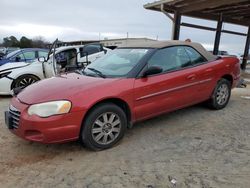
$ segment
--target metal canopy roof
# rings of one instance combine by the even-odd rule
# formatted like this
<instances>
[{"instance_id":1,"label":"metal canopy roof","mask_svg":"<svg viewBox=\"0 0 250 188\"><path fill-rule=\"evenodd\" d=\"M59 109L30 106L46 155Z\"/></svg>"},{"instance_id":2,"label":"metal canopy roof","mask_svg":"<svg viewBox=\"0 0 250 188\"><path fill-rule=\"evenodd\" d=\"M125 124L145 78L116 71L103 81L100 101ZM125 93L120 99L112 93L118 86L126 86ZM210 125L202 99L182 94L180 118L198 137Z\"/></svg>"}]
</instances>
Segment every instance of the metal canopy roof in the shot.
<instances>
[{"instance_id":1,"label":"metal canopy roof","mask_svg":"<svg viewBox=\"0 0 250 188\"><path fill-rule=\"evenodd\" d=\"M184 16L188 16L198 18L218 21L222 16L224 22L246 26L250 26L250 0L162 0L158 1L144 5L144 8L151 10L160 11L165 11L170 13L174 13L177 11Z\"/></svg>"}]
</instances>

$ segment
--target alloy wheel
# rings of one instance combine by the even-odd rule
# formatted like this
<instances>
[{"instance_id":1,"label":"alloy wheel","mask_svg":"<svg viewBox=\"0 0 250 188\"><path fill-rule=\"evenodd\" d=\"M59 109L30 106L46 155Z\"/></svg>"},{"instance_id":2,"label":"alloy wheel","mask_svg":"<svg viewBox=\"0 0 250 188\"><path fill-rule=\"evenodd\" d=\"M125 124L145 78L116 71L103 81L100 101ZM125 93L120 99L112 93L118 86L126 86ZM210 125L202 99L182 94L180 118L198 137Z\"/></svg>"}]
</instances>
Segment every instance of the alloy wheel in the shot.
<instances>
[{"instance_id":1,"label":"alloy wheel","mask_svg":"<svg viewBox=\"0 0 250 188\"><path fill-rule=\"evenodd\" d=\"M111 143L119 136L121 129L121 121L118 115L112 112L108 112L101 114L94 122L91 130L93 139L99 144L103 145L107 145Z\"/></svg>"},{"instance_id":2,"label":"alloy wheel","mask_svg":"<svg viewBox=\"0 0 250 188\"><path fill-rule=\"evenodd\" d=\"M24 88L36 82L37 80L31 77L27 77L23 78L19 81L17 82L16 87L23 87Z\"/></svg>"},{"instance_id":3,"label":"alloy wheel","mask_svg":"<svg viewBox=\"0 0 250 188\"><path fill-rule=\"evenodd\" d=\"M217 91L216 96L217 103L220 105L224 105L227 101L229 96L229 89L227 85L225 84L221 84L223 85L220 85Z\"/></svg>"}]
</instances>

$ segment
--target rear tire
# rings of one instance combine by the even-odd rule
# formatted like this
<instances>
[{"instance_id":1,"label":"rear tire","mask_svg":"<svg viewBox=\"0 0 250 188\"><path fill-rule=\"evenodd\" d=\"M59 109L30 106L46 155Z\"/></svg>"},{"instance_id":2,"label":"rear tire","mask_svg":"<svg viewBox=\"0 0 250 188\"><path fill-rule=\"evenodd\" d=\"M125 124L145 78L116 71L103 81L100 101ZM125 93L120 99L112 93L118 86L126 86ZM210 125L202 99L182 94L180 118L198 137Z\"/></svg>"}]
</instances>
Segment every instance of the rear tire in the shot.
<instances>
[{"instance_id":1,"label":"rear tire","mask_svg":"<svg viewBox=\"0 0 250 188\"><path fill-rule=\"evenodd\" d=\"M209 101L208 102L208 106L212 109L218 110L222 109L227 106L228 103L231 95L231 83L227 80L223 78L219 80L217 84Z\"/></svg>"},{"instance_id":2,"label":"rear tire","mask_svg":"<svg viewBox=\"0 0 250 188\"><path fill-rule=\"evenodd\" d=\"M81 134L80 135L80 139L83 144L83 145L92 150L96 151L110 148L114 145L120 140L121 140L124 135L127 125L127 120L126 116L124 112L121 108L116 105L112 103L104 103L94 107L87 116L82 126Z\"/></svg>"}]
</instances>

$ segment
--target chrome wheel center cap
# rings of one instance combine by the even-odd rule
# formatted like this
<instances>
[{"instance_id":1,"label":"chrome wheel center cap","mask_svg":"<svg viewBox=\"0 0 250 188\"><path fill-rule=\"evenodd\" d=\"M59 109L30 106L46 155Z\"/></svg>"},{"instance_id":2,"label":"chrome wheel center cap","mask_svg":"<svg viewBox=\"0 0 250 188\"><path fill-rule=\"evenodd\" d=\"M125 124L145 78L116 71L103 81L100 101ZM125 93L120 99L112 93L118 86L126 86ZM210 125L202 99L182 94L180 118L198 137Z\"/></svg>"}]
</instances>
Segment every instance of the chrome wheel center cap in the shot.
<instances>
[{"instance_id":1,"label":"chrome wheel center cap","mask_svg":"<svg viewBox=\"0 0 250 188\"><path fill-rule=\"evenodd\" d=\"M112 129L112 125L108 123L104 125L103 128L103 132L105 133L109 133Z\"/></svg>"}]
</instances>

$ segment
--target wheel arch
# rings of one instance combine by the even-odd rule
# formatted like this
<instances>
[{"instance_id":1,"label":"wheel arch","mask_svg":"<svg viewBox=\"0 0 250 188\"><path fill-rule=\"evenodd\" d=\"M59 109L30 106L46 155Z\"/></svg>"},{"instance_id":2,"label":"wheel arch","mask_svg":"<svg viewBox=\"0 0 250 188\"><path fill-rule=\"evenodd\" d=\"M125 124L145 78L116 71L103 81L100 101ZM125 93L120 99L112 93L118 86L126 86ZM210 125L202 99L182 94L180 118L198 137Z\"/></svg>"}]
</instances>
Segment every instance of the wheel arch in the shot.
<instances>
[{"instance_id":1,"label":"wheel arch","mask_svg":"<svg viewBox=\"0 0 250 188\"><path fill-rule=\"evenodd\" d=\"M11 84L11 91L13 88L16 80L23 76L33 76L37 78L39 80L40 80L42 79L38 76L34 74L30 73L27 73L19 75L15 78L13 78L13 80Z\"/></svg>"},{"instance_id":2,"label":"wheel arch","mask_svg":"<svg viewBox=\"0 0 250 188\"><path fill-rule=\"evenodd\" d=\"M82 126L87 116L92 112L94 108L102 104L108 103L112 103L118 106L119 107L124 111L128 121L127 120L128 124L128 125L126 126L131 127L132 123L132 115L131 110L127 102L122 99L118 98L105 98L107 99L103 99L97 102L90 107L87 111L82 121Z\"/></svg>"},{"instance_id":3,"label":"wheel arch","mask_svg":"<svg viewBox=\"0 0 250 188\"><path fill-rule=\"evenodd\" d=\"M226 74L221 77L222 78L223 78L227 80L231 83L231 87L233 83L233 76L229 74Z\"/></svg>"}]
</instances>

